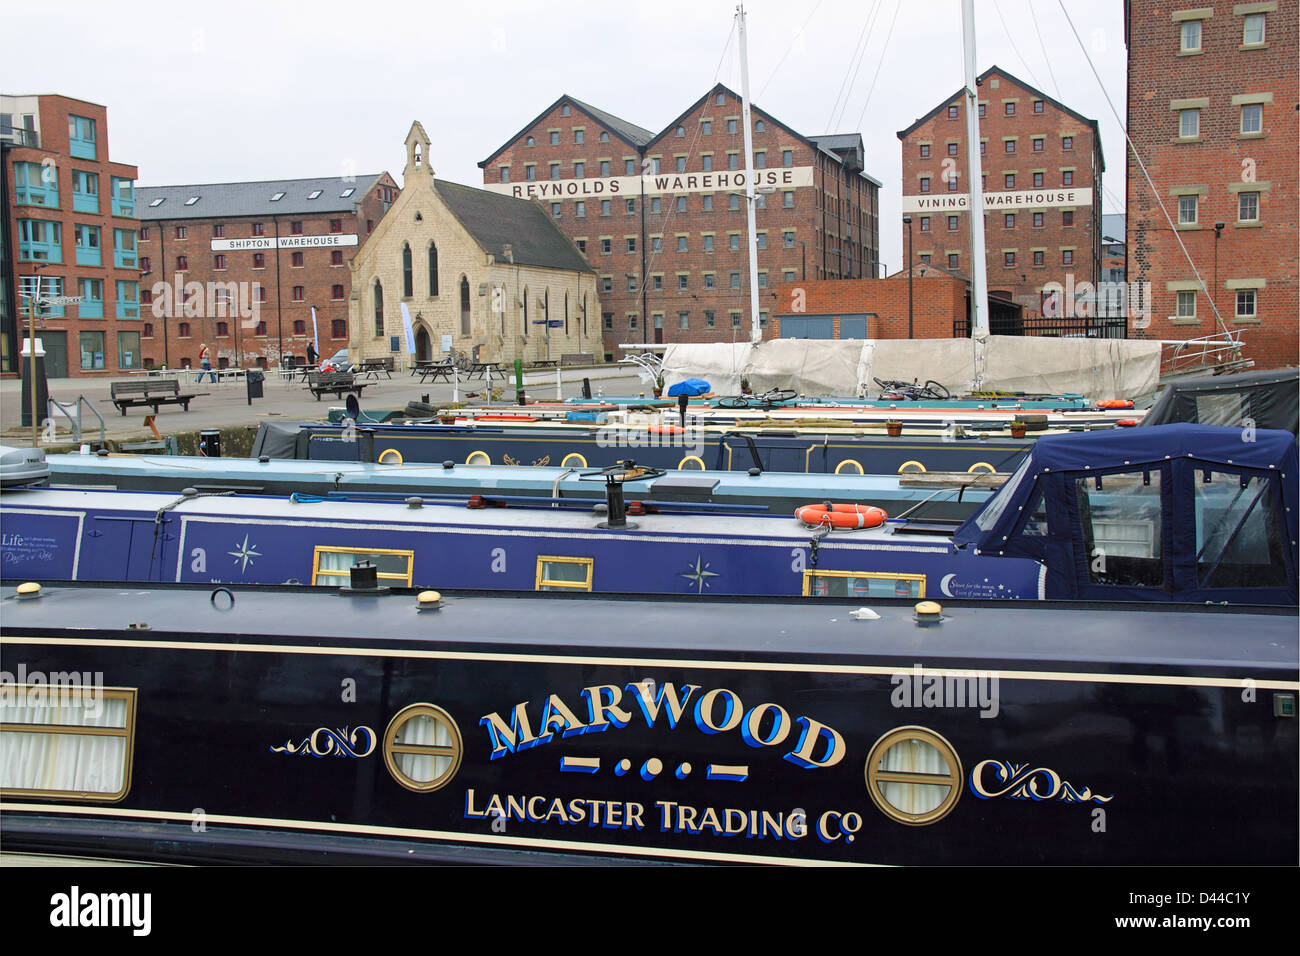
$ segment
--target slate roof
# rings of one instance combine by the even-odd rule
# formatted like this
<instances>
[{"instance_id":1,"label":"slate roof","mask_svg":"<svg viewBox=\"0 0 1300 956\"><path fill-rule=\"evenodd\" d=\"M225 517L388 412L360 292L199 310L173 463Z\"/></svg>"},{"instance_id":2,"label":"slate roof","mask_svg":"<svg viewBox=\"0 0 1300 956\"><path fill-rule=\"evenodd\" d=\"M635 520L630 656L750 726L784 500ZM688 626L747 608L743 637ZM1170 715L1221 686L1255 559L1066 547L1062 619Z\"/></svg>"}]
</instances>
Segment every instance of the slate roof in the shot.
<instances>
[{"instance_id":1,"label":"slate roof","mask_svg":"<svg viewBox=\"0 0 1300 956\"><path fill-rule=\"evenodd\" d=\"M511 244L514 263L590 273L595 272L574 245L557 226L545 209L532 201L520 199L435 178L434 184L441 198L479 244L489 253L501 259L504 254L504 245Z\"/></svg>"},{"instance_id":2,"label":"slate roof","mask_svg":"<svg viewBox=\"0 0 1300 956\"><path fill-rule=\"evenodd\" d=\"M382 174L357 175L354 182L346 182L339 176L315 178L233 183L140 187L135 190L137 215L141 221L310 214L351 212ZM321 191L317 199L308 198L316 189ZM272 201L277 192L285 194L280 200ZM197 203L186 204L192 197L198 197ZM154 200L164 199L160 205L153 205Z\"/></svg>"},{"instance_id":3,"label":"slate roof","mask_svg":"<svg viewBox=\"0 0 1300 956\"><path fill-rule=\"evenodd\" d=\"M574 98L566 95L565 99L636 145L643 146L656 136L652 132Z\"/></svg>"}]
</instances>

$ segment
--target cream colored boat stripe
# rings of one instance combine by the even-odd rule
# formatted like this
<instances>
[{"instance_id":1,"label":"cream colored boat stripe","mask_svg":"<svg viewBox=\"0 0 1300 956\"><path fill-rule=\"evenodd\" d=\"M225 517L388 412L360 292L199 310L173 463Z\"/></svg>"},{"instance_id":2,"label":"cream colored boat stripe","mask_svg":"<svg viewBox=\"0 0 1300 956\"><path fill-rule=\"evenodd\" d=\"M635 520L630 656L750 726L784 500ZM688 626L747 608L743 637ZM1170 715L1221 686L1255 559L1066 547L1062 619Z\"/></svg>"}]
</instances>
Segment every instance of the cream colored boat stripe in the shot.
<instances>
[{"instance_id":1,"label":"cream colored boat stripe","mask_svg":"<svg viewBox=\"0 0 1300 956\"><path fill-rule=\"evenodd\" d=\"M179 650L305 654L331 656L396 657L419 659L485 661L500 663L530 663L733 670L787 673L812 673L886 676L913 671L905 665L843 665L788 662L726 661L687 659L442 651L389 648L329 647L306 645L244 644L209 642L114 640L59 637L3 637L0 644L60 645L65 646L157 648ZM1300 691L1300 681L1257 680L1246 675L1238 677L1208 677L1023 670L980 671L1003 680L1040 680L1044 681L1201 687L1242 687L1248 678L1257 689ZM948 670L937 668L923 669L922 674ZM972 661L969 670L978 665Z\"/></svg>"}]
</instances>

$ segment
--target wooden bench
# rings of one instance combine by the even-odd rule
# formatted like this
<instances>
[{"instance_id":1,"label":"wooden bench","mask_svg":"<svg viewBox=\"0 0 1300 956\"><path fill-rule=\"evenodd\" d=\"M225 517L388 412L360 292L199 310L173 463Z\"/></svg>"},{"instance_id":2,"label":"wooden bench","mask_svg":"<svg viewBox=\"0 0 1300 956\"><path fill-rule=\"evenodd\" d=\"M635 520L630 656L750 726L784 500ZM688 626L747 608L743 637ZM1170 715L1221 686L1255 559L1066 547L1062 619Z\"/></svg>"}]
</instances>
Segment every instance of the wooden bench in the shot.
<instances>
[{"instance_id":1,"label":"wooden bench","mask_svg":"<svg viewBox=\"0 0 1300 956\"><path fill-rule=\"evenodd\" d=\"M560 366L583 365L595 365L594 353L566 353L561 356L560 361Z\"/></svg>"},{"instance_id":2,"label":"wooden bench","mask_svg":"<svg viewBox=\"0 0 1300 956\"><path fill-rule=\"evenodd\" d=\"M394 361L392 357L383 357L385 358L365 359L354 368L354 373L367 375L377 380L380 373L382 373L391 380L394 369Z\"/></svg>"},{"instance_id":3,"label":"wooden bench","mask_svg":"<svg viewBox=\"0 0 1300 956\"><path fill-rule=\"evenodd\" d=\"M186 412L193 398L205 393L180 393L179 382L175 377L156 381L143 380L119 382L111 382L111 402L125 415L128 408L135 407L151 407L156 415L159 411L159 406L165 404L180 404Z\"/></svg>"},{"instance_id":4,"label":"wooden bench","mask_svg":"<svg viewBox=\"0 0 1300 956\"><path fill-rule=\"evenodd\" d=\"M368 383L357 383L353 372L324 372L314 371L307 374L307 387L315 396L318 401L323 393L332 393L338 398L342 398L344 393L353 392L359 397Z\"/></svg>"}]
</instances>

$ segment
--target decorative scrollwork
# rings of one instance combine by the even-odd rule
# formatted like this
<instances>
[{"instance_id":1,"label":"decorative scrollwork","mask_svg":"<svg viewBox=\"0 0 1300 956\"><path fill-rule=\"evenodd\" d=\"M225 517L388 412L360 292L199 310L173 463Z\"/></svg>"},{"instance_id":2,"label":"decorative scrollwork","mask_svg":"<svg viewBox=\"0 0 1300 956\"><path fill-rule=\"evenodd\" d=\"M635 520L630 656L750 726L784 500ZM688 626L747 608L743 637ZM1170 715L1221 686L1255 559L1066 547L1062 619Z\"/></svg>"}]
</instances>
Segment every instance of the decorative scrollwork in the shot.
<instances>
[{"instance_id":1,"label":"decorative scrollwork","mask_svg":"<svg viewBox=\"0 0 1300 956\"><path fill-rule=\"evenodd\" d=\"M274 753L302 756L323 757L331 756L349 758L363 758L373 753L377 740L375 733L371 728L363 725L350 730L346 727L336 730L325 727L318 728L309 736L302 739L296 743L291 739L281 746L272 746L268 749Z\"/></svg>"},{"instance_id":2,"label":"decorative scrollwork","mask_svg":"<svg viewBox=\"0 0 1300 956\"><path fill-rule=\"evenodd\" d=\"M983 760L972 769L969 782L971 792L982 799L1006 796L1010 799L1041 801L1056 800L1067 803L1107 803L1114 799L1114 795L1104 796L1095 794L1087 787L1077 788L1061 777L1057 772L1045 767L1030 768L1029 764L1023 764L993 760ZM985 785L986 770L992 770L995 781L991 786Z\"/></svg>"}]
</instances>

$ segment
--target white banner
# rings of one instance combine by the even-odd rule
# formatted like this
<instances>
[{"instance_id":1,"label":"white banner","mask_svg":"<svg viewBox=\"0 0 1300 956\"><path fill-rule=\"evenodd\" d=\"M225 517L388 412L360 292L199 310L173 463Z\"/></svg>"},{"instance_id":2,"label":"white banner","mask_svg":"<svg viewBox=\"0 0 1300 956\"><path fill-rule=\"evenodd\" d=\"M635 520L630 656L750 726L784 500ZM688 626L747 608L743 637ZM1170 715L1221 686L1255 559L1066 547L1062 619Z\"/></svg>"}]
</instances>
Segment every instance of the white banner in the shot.
<instances>
[{"instance_id":1,"label":"white banner","mask_svg":"<svg viewBox=\"0 0 1300 956\"><path fill-rule=\"evenodd\" d=\"M211 251L241 251L246 250L259 251L275 249L333 248L358 245L358 236L354 234L330 234L326 235L295 235L278 237L255 237L236 239L212 239L210 245Z\"/></svg>"},{"instance_id":2,"label":"white banner","mask_svg":"<svg viewBox=\"0 0 1300 956\"><path fill-rule=\"evenodd\" d=\"M317 322L317 315L316 308L312 305L311 312L313 333L313 346L319 360L319 342Z\"/></svg>"},{"instance_id":3,"label":"white banner","mask_svg":"<svg viewBox=\"0 0 1300 956\"><path fill-rule=\"evenodd\" d=\"M486 184L483 189L519 198L551 200L578 199L632 198L641 194L643 178L645 195L678 194L726 191L745 191L746 175L742 169L705 172L648 174L643 177L634 176L536 181ZM814 180L814 166L754 170L756 188L789 189L812 187Z\"/></svg>"},{"instance_id":4,"label":"white banner","mask_svg":"<svg viewBox=\"0 0 1300 956\"><path fill-rule=\"evenodd\" d=\"M983 192L984 211L1068 207L1083 207L1092 205L1092 190L1088 188L1067 188L1014 191ZM969 206L969 195L965 193L942 193L944 194L909 195L902 198L902 213L927 213L954 214L966 211Z\"/></svg>"},{"instance_id":5,"label":"white banner","mask_svg":"<svg viewBox=\"0 0 1300 956\"><path fill-rule=\"evenodd\" d=\"M407 304L405 301L400 302L400 311L402 316L406 348L408 354L414 355L416 351L412 321Z\"/></svg>"}]
</instances>

